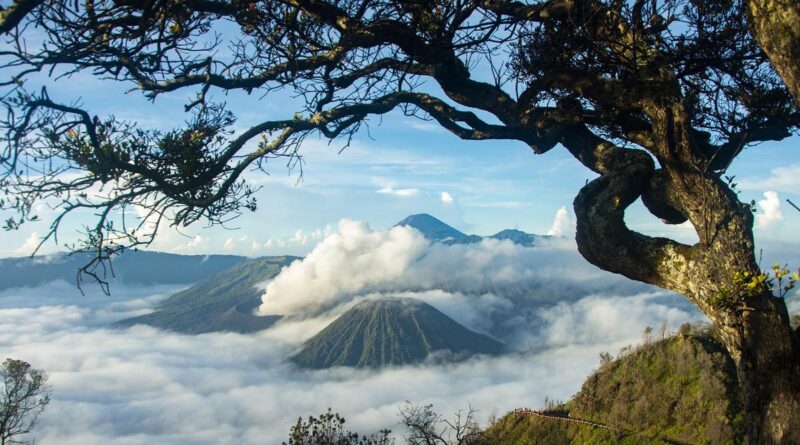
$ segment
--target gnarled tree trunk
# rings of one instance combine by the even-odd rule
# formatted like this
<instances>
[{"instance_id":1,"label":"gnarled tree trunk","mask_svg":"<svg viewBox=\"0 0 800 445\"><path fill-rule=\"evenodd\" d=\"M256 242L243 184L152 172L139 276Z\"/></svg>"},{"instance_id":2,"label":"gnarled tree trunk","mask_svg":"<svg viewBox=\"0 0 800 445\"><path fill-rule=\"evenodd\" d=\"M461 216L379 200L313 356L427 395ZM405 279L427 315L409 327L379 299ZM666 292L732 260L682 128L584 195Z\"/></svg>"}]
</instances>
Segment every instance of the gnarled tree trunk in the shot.
<instances>
[{"instance_id":1,"label":"gnarled tree trunk","mask_svg":"<svg viewBox=\"0 0 800 445\"><path fill-rule=\"evenodd\" d=\"M748 0L751 27L760 45L769 58L772 64L785 83L792 95L800 102L800 3L796 0Z\"/></svg>"},{"instance_id":2,"label":"gnarled tree trunk","mask_svg":"<svg viewBox=\"0 0 800 445\"><path fill-rule=\"evenodd\" d=\"M576 236L580 252L587 260L604 269L683 294L702 310L715 325L736 364L745 413L745 433L749 444L800 444L800 342L791 329L785 304L761 284L750 288L745 273L752 277L760 274L754 251L752 213L720 179L699 167L692 151L691 142L675 113L653 113L661 116L663 140L653 141L661 169L656 169L651 158L642 151L619 148L581 128L571 129L564 134L562 143L585 164L602 175L581 190L574 203L578 223ZM648 237L630 230L624 223L624 210L640 196L653 214L673 223L690 220L701 240L691 247L663 238ZM654 119L658 131L658 119Z\"/></svg>"}]
</instances>

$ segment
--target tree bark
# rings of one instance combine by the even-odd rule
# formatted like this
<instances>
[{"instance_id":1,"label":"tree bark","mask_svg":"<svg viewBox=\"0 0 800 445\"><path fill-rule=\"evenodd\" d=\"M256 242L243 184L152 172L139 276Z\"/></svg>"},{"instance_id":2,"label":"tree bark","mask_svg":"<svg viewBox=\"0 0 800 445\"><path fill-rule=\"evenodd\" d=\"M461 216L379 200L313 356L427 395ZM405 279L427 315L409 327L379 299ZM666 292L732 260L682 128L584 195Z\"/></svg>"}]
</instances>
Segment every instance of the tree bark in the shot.
<instances>
[{"instance_id":1,"label":"tree bark","mask_svg":"<svg viewBox=\"0 0 800 445\"><path fill-rule=\"evenodd\" d=\"M748 0L751 26L760 45L795 99L800 103L800 3L796 0Z\"/></svg>"},{"instance_id":2,"label":"tree bark","mask_svg":"<svg viewBox=\"0 0 800 445\"><path fill-rule=\"evenodd\" d=\"M578 223L576 238L581 255L600 268L681 293L691 300L712 321L736 364L741 394L743 399L746 442L750 444L800 444L800 341L791 329L784 301L773 296L765 286L747 287L747 280L740 278L747 271L752 277L760 274L754 251L752 213L722 181L706 172L692 159L691 140L680 131L680 120L665 115L664 120L671 122L659 130L665 137L656 143L662 148L657 153L662 169L656 170L650 157L638 150L619 148L581 128L571 129L563 134L562 143L585 164L602 175L581 189L574 203ZM688 217L697 231L700 242L694 246L684 245L668 239L649 237L630 230L624 223L624 210L644 193L648 193L649 207L667 211L675 222Z\"/></svg>"},{"instance_id":3,"label":"tree bark","mask_svg":"<svg viewBox=\"0 0 800 445\"><path fill-rule=\"evenodd\" d=\"M737 325L722 327L728 332L726 343L728 350L736 353L734 357L745 407L745 421L750 443L777 444L800 444L800 358L800 348L796 337L788 327L788 315L783 301L768 294L757 297L752 305L755 310L742 317Z\"/></svg>"}]
</instances>

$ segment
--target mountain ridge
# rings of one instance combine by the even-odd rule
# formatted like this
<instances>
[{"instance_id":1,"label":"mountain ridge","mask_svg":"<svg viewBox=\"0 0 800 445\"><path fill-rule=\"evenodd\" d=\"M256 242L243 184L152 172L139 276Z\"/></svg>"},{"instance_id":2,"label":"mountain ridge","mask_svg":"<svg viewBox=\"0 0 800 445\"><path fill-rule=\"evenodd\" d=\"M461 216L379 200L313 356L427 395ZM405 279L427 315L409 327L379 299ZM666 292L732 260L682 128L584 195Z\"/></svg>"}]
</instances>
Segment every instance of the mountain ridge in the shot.
<instances>
[{"instance_id":1,"label":"mountain ridge","mask_svg":"<svg viewBox=\"0 0 800 445\"><path fill-rule=\"evenodd\" d=\"M291 256L277 256L252 259L247 260L197 283L189 288L176 293L157 305L152 313L121 320L111 326L118 328L125 328L138 324L142 324L180 333L195 334L220 331L246 333L268 328L282 317L276 316L257 316L251 312L260 305L264 289L256 286L279 274L281 268L300 258Z\"/></svg>"},{"instance_id":2,"label":"mountain ridge","mask_svg":"<svg viewBox=\"0 0 800 445\"><path fill-rule=\"evenodd\" d=\"M191 286L172 295L157 305L151 313L120 320L112 325L119 328L142 324L177 332L192 334L217 331L251 332L269 328L278 318L258 317L251 313L261 302L262 290L253 286L276 276L282 267L300 258L288 256L264 257L253 259L232 255L183 255L159 252L129 250L112 260L117 281L129 284L187 284ZM43 284L53 279L74 280L77 269L89 260L88 253L78 253L73 255L59 254L30 258L0 258L0 289ZM512 229L505 230L488 237L468 235L425 213L410 215L395 225L408 226L420 231L427 239L447 245L476 243L486 239L508 240L524 246L534 246L541 237Z\"/></svg>"},{"instance_id":3,"label":"mountain ridge","mask_svg":"<svg viewBox=\"0 0 800 445\"><path fill-rule=\"evenodd\" d=\"M437 241L441 241L450 239L459 240L467 238L467 235L429 214L422 213L407 216L407 217L395 224L395 226L408 226L416 229L422 233L426 238Z\"/></svg>"},{"instance_id":4,"label":"mountain ridge","mask_svg":"<svg viewBox=\"0 0 800 445\"><path fill-rule=\"evenodd\" d=\"M539 240L553 238L548 235L538 235L525 232L515 229L506 229L489 236L483 236L471 234L466 234L458 230L429 214L425 213L421 213L408 216L393 226L406 226L411 227L419 231L427 239L449 245L458 244L467 244L478 243L485 239L508 240L516 244L528 247L535 246Z\"/></svg>"},{"instance_id":5,"label":"mountain ridge","mask_svg":"<svg viewBox=\"0 0 800 445\"><path fill-rule=\"evenodd\" d=\"M457 360L478 354L497 355L505 351L502 343L488 336L470 330L451 319L427 303L411 298L390 297L381 299L367 300L358 303L304 343L303 348L290 359L300 367L318 369L340 366L362 368L375 368L423 363L433 354L443 359Z\"/></svg>"},{"instance_id":6,"label":"mountain ridge","mask_svg":"<svg viewBox=\"0 0 800 445\"><path fill-rule=\"evenodd\" d=\"M106 277L112 282L120 282L128 284L187 284L199 281L208 276L220 272L246 260L246 257L233 255L184 255L160 252L139 250L128 250L114 257L111 261L115 277ZM76 280L78 270L91 260L91 253L83 252L61 253L31 257L18 257L0 258L0 290L18 287L30 287L58 280L72 282Z\"/></svg>"},{"instance_id":7,"label":"mountain ridge","mask_svg":"<svg viewBox=\"0 0 800 445\"><path fill-rule=\"evenodd\" d=\"M553 238L549 235L538 235L529 233L515 229L506 229L488 237L490 238L500 240L508 240L521 245L529 247L533 246L538 242L536 240Z\"/></svg>"},{"instance_id":8,"label":"mountain ridge","mask_svg":"<svg viewBox=\"0 0 800 445\"><path fill-rule=\"evenodd\" d=\"M207 274L205 279L196 282L190 287L174 294L155 307L151 313L118 321L112 326L121 328L142 324L176 332L191 334L219 331L228 331L246 333L268 328L278 320L278 316L268 317L256 316L251 313L260 303L264 290L255 288L256 284L272 278L278 274L281 268L300 258L289 256L277 256L242 260L221 271ZM525 246L535 245L541 237L513 229L504 230L486 238L475 235L466 235L431 215L422 213L408 216L394 226L409 226L421 231L427 239L448 245L477 243L484 239L507 240Z\"/></svg>"}]
</instances>

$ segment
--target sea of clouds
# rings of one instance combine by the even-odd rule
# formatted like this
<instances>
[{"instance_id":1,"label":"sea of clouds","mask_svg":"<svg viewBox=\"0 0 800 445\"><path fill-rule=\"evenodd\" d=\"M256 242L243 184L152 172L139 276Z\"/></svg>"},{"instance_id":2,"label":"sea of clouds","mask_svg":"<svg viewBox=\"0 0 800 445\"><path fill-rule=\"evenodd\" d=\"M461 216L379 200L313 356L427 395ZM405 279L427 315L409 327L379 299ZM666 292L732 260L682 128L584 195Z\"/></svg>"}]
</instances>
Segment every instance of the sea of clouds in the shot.
<instances>
[{"instance_id":1,"label":"sea of clouds","mask_svg":"<svg viewBox=\"0 0 800 445\"><path fill-rule=\"evenodd\" d=\"M122 330L107 329L110 322L149 311L152 306L183 286L113 287L110 298L93 289L84 297L70 284L59 282L33 288L0 291L0 355L25 360L49 373L53 398L34 434L38 444L280 444L299 416L317 415L332 407L346 417L348 428L366 433L389 427L402 436L397 409L407 400L419 404L433 403L434 409L447 415L471 405L478 410L478 422L516 407L540 407L545 397L565 400L578 391L583 380L597 366L600 351L614 352L641 340L645 326L675 328L684 322L702 318L681 297L600 271L580 259L572 241L553 239L531 249L496 240L465 246L432 245L410 228L375 232L363 223L343 220L338 231L323 241L303 261L294 263L267 285L261 312L292 315L270 329L254 334L215 333L191 336L174 334L143 326ZM470 328L498 336L515 352L498 358L477 358L456 364L411 366L378 371L343 369L311 371L294 368L286 358L346 308L366 298L380 298L388 295L420 298Z\"/></svg>"}]
</instances>

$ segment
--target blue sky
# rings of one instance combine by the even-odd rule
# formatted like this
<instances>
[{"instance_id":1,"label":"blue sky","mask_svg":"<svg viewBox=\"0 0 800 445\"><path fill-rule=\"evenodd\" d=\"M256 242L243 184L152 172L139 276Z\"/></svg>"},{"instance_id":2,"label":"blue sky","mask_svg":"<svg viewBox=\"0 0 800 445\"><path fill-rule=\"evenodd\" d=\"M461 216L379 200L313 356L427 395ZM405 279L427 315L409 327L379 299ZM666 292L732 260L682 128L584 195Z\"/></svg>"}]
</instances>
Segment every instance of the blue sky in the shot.
<instances>
[{"instance_id":1,"label":"blue sky","mask_svg":"<svg viewBox=\"0 0 800 445\"><path fill-rule=\"evenodd\" d=\"M572 219L571 202L583 183L594 176L560 146L545 155L535 156L523 143L498 141L461 141L432 123L394 113L372 119L369 131L362 130L347 149L339 154L342 143L308 138L301 151L305 159L302 182L297 169L289 171L281 160L268 167L269 175L256 171L247 175L249 181L262 187L257 196L259 207L255 213L246 213L225 227L206 228L201 222L179 231L165 227L151 249L183 253L234 253L252 256L307 252L344 217L364 221L378 229L389 227L409 214L427 212L468 233L491 234L509 227L543 235L558 225L556 232L568 235ZM800 214L785 202L786 197L800 204L800 160L797 155L798 136L787 140L748 148L732 165L730 173L735 175L743 201L759 200L757 240L791 242L800 239ZM124 93L129 86L97 80L86 73L56 80L34 79L30 85L47 82L51 97L67 101L80 98L89 110L100 116L112 115L140 123L141 127L166 129L180 126L185 117L183 106L193 94L187 90L159 97L154 103L135 92ZM270 118L285 118L294 114L294 101L287 93L267 96L236 94L214 98L226 102L238 117L237 130ZM25 225L20 231L6 232L0 238L0 256L29 255L54 213L45 206L39 206L43 222ZM690 227L666 227L635 204L627 216L630 225L648 234L669 235L688 242L694 239ZM91 213L71 217L59 235L62 243L75 239L77 227L91 219ZM63 251L63 245L48 243L42 252Z\"/></svg>"}]
</instances>

